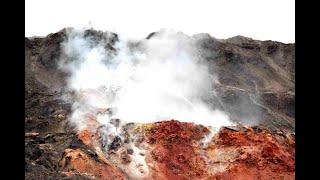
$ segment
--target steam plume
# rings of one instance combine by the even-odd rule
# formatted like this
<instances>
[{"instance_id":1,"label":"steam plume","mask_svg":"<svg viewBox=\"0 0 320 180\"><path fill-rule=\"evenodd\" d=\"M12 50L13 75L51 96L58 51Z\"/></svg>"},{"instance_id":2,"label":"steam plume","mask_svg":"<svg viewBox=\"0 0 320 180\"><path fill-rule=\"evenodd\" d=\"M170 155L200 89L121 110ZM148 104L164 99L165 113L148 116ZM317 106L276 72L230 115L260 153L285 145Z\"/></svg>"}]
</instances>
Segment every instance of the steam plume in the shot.
<instances>
[{"instance_id":1,"label":"steam plume","mask_svg":"<svg viewBox=\"0 0 320 180\"><path fill-rule=\"evenodd\" d=\"M210 74L206 65L197 54L198 52L194 45L193 39L181 33L177 33L164 30L153 35L151 39L145 39L135 42L121 39L115 43L113 47L115 51L109 50L105 48L105 44L110 42L110 36L96 42L89 38L84 37L83 31L71 31L67 40L63 44L64 58L61 62L61 67L72 75L68 80L68 85L70 89L80 96L73 106L73 114L70 120L80 128L85 127L83 116L89 111L96 109L112 109L112 114L101 116L97 119L103 124L108 124L112 118L120 119L125 122L134 122L143 123L152 122L169 119L174 119L202 124L214 127L219 127L223 125L231 125L227 115L221 111L212 109L203 100L212 93L214 76Z\"/></svg>"}]
</instances>

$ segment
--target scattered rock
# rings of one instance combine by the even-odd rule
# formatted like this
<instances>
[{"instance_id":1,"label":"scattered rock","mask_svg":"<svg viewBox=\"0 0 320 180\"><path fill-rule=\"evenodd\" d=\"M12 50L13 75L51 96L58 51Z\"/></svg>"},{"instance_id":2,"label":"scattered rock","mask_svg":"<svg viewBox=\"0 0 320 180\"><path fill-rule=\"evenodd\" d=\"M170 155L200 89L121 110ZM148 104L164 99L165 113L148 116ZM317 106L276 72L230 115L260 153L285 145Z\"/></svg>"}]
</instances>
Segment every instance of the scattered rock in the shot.
<instances>
[{"instance_id":1,"label":"scattered rock","mask_svg":"<svg viewBox=\"0 0 320 180\"><path fill-rule=\"evenodd\" d=\"M109 150L114 150L118 149L121 144L121 142L122 142L120 137L119 136L115 136L114 140L112 142L108 147Z\"/></svg>"}]
</instances>

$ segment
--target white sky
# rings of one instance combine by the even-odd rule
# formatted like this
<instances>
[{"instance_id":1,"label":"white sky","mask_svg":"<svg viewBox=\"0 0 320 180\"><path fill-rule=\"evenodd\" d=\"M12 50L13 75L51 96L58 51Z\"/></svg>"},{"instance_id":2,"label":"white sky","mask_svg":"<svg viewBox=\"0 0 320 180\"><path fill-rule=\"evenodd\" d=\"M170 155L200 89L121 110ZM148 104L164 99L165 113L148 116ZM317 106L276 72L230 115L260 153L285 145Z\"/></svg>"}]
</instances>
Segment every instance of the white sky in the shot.
<instances>
[{"instance_id":1,"label":"white sky","mask_svg":"<svg viewBox=\"0 0 320 180\"><path fill-rule=\"evenodd\" d=\"M101 0L25 0L26 4L25 10L25 32L27 37L36 36L44 36L58 31L65 27L77 27L75 28L87 27L90 23L95 29L112 31L130 37L140 38L145 37L150 33L165 28L183 32L189 35L200 33L208 33L212 36L218 38L227 38L239 35L245 36L260 40L274 40L289 43L295 43L295 0L189 0Z\"/></svg>"}]
</instances>

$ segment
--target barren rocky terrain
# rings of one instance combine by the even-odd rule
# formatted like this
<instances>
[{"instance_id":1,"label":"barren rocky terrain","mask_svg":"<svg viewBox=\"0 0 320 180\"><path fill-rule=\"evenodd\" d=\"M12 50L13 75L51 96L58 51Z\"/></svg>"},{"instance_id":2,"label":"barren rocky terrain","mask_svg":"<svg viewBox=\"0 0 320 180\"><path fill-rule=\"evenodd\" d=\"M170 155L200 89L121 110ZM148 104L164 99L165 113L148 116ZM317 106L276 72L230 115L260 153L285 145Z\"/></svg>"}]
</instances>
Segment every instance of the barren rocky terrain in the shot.
<instances>
[{"instance_id":1,"label":"barren rocky terrain","mask_svg":"<svg viewBox=\"0 0 320 180\"><path fill-rule=\"evenodd\" d=\"M95 127L96 131L85 131L77 132L69 126L67 119L71 112L72 99L68 103L60 98L65 94L66 78L67 74L58 69L58 63L61 52L61 43L66 39L66 29L44 37L25 38L25 107L26 111L25 122L25 167L26 179L137 179L141 178L148 179L294 179L295 169L295 44L288 44L272 41L258 41L246 37L238 36L227 39L217 39L207 34L194 35L198 40L196 44L200 50L202 58L209 62L210 71L217 73L219 78L214 87L217 94L216 99L209 99L208 103L219 107L229 113L232 121L239 122L238 126L221 128L210 142L203 142L203 138L210 134L209 129L205 126L168 119L160 122L147 124L137 124L131 123L121 129L127 137L127 141L115 137L107 151L103 150L101 127ZM85 31L85 37L99 40L105 38L106 33L91 29ZM134 167L132 154L137 154L147 162ZM117 34L112 34L113 40L104 45L106 49L113 49L113 45L118 39ZM143 151L139 152L131 147L132 142ZM92 118L92 126L97 126L94 118ZM151 39L156 32L151 34L145 38ZM253 118L259 124L250 124ZM129 172L134 168L138 172Z\"/></svg>"}]
</instances>

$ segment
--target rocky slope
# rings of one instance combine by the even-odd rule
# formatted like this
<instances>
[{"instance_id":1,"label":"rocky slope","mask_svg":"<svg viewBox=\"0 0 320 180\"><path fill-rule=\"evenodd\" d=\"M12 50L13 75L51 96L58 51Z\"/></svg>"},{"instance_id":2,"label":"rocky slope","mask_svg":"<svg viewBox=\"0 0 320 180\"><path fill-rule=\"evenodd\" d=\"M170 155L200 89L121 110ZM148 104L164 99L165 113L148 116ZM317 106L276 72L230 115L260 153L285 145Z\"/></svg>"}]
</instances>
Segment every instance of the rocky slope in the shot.
<instances>
[{"instance_id":1,"label":"rocky slope","mask_svg":"<svg viewBox=\"0 0 320 180\"><path fill-rule=\"evenodd\" d=\"M211 133L205 127L188 123L182 123L175 121L165 121L148 125L130 124L123 131L141 138L132 140L145 151L140 153L147 163L149 173L143 166L135 168L139 178L144 174L148 174L145 178L162 179L255 179L259 177L263 179L294 179L294 143L295 73L294 69L295 63L294 44L287 44L271 41L259 41L239 36L224 40L216 39L206 34L198 34L193 37L198 39L197 44L204 59L209 62L210 71L217 73L219 78L215 86L217 97L208 101L228 112L232 120L252 127L237 127L223 128L214 136L212 141L203 144L202 139ZM26 179L132 179L136 177L128 172L134 161L131 156L136 151L129 148L130 141L126 142L114 138L113 146L109 147L107 153L102 150L101 136L97 127L95 132L75 132L68 124L67 118L71 111L71 104L60 99L64 92L66 74L58 69L58 63L61 52L60 44L66 37L66 29L43 37L25 38L25 100L26 116L25 120L26 138L25 147ZM100 40L106 37L106 33L93 30L86 30L85 37ZM118 40L118 35L108 33L110 41L105 45L107 49L113 49L112 44ZM260 123L254 125L250 124L253 120ZM146 39L150 39L156 33L152 33ZM103 154L109 154L108 158Z\"/></svg>"}]
</instances>

